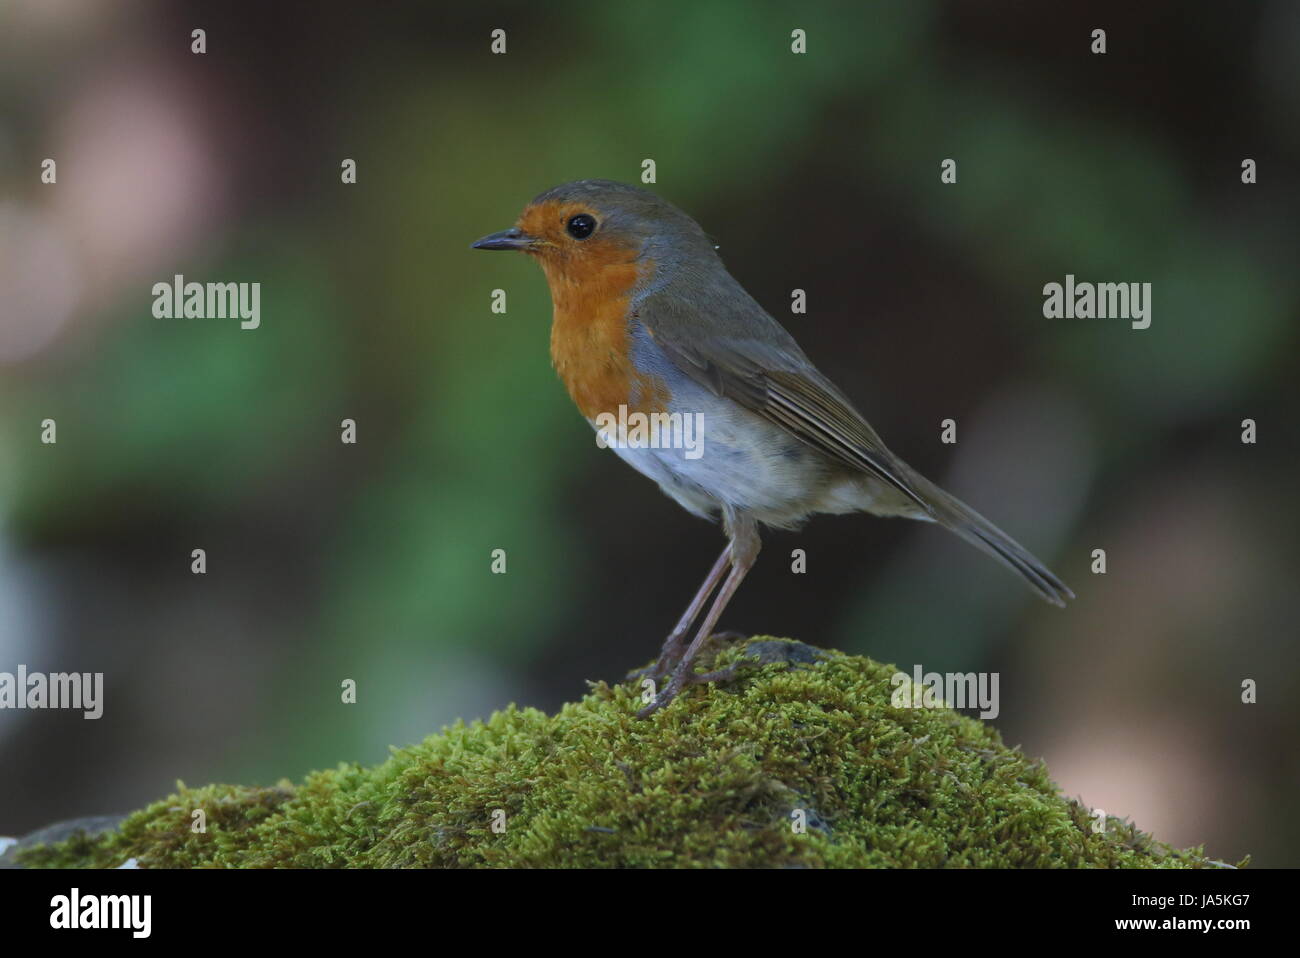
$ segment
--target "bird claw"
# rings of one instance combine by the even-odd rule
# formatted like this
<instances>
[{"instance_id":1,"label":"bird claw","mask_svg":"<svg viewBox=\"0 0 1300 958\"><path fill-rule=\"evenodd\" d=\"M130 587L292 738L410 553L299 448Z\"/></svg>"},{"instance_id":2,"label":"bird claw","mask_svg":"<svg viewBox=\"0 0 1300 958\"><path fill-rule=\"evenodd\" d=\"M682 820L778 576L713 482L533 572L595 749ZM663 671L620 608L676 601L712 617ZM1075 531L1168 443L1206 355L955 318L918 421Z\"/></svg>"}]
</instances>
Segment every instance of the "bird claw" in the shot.
<instances>
[{"instance_id":1,"label":"bird claw","mask_svg":"<svg viewBox=\"0 0 1300 958\"><path fill-rule=\"evenodd\" d=\"M726 683L734 680L742 665L751 664L744 661L740 661L725 668L703 673L690 673L684 681L684 685L694 685L708 683Z\"/></svg>"},{"instance_id":2,"label":"bird claw","mask_svg":"<svg viewBox=\"0 0 1300 958\"><path fill-rule=\"evenodd\" d=\"M759 663L743 659L725 668L702 673L690 672L674 676L668 685L653 700L636 713L638 719L645 719L674 700L683 689L689 686L710 683L723 683L733 681L742 667Z\"/></svg>"},{"instance_id":3,"label":"bird claw","mask_svg":"<svg viewBox=\"0 0 1300 958\"><path fill-rule=\"evenodd\" d=\"M657 681L672 673L679 664L683 652L684 636L680 637L671 637L665 645L658 660L645 667L628 672L624 680L631 681L650 679ZM748 638L745 634L735 631L725 631L712 634L707 641L706 646L714 643L739 641ZM692 684L689 679L686 684Z\"/></svg>"},{"instance_id":4,"label":"bird claw","mask_svg":"<svg viewBox=\"0 0 1300 958\"><path fill-rule=\"evenodd\" d=\"M660 663L657 661L647 666L637 670L629 671L625 676L625 681L634 681L648 679L656 680L662 677L666 672L660 670Z\"/></svg>"},{"instance_id":5,"label":"bird claw","mask_svg":"<svg viewBox=\"0 0 1300 958\"><path fill-rule=\"evenodd\" d=\"M648 718L655 712L672 700L665 697L667 690L664 692L659 694L652 702L645 706L636 713L637 719L643 720Z\"/></svg>"}]
</instances>

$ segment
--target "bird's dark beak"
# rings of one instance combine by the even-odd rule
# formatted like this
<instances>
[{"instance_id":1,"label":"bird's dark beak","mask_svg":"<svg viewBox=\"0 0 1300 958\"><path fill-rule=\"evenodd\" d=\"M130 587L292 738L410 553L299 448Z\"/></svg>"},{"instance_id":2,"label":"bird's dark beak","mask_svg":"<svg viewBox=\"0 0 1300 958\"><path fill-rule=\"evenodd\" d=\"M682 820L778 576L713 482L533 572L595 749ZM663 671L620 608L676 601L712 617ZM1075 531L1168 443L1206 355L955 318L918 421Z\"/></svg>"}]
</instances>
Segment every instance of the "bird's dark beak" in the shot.
<instances>
[{"instance_id":1,"label":"bird's dark beak","mask_svg":"<svg viewBox=\"0 0 1300 958\"><path fill-rule=\"evenodd\" d=\"M471 248L489 250L528 250L536 242L536 238L525 233L517 227L512 228L488 235L478 240L472 244Z\"/></svg>"}]
</instances>

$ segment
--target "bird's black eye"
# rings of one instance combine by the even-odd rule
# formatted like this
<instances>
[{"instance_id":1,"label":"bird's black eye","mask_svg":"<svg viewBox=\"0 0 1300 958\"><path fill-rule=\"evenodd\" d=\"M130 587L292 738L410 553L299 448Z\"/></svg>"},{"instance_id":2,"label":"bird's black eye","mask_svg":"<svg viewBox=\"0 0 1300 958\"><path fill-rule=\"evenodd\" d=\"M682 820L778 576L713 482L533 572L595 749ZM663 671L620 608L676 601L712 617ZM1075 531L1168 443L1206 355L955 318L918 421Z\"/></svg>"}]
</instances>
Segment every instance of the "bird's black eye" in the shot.
<instances>
[{"instance_id":1,"label":"bird's black eye","mask_svg":"<svg viewBox=\"0 0 1300 958\"><path fill-rule=\"evenodd\" d=\"M569 234L575 238L581 240L590 236L596 227L596 220L589 214L582 213L576 215L569 219L566 227Z\"/></svg>"}]
</instances>

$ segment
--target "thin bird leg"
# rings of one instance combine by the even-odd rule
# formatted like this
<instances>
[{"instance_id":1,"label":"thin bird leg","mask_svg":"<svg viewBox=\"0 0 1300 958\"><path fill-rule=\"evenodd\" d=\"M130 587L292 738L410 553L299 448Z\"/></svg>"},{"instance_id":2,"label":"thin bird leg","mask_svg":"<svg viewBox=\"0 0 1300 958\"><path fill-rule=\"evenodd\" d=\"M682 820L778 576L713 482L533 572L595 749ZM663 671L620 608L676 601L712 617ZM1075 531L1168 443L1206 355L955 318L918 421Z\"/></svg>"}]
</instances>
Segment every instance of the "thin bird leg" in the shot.
<instances>
[{"instance_id":1,"label":"thin bird leg","mask_svg":"<svg viewBox=\"0 0 1300 958\"><path fill-rule=\"evenodd\" d=\"M734 522L730 547L731 570L721 587L692 642L678 663L669 683L654 701L638 712L638 718L644 718L671 702L689 681L694 660L711 635L713 629L725 608L743 580L756 561L760 546L757 530L752 521Z\"/></svg>"},{"instance_id":2,"label":"thin bird leg","mask_svg":"<svg viewBox=\"0 0 1300 958\"><path fill-rule=\"evenodd\" d=\"M681 655L692 625L729 567L731 547L729 542L717 560L688 607L664 643L658 660L652 667L633 673L632 677L659 679L668 674Z\"/></svg>"}]
</instances>

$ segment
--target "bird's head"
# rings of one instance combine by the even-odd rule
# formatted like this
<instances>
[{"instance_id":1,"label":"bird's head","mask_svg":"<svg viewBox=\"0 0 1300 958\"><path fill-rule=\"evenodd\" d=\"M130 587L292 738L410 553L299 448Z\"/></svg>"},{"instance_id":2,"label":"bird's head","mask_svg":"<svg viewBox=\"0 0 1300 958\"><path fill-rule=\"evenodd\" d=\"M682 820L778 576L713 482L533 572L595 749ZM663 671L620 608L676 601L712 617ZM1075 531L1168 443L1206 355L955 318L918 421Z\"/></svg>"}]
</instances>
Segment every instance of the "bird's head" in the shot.
<instances>
[{"instance_id":1,"label":"bird's head","mask_svg":"<svg viewBox=\"0 0 1300 958\"><path fill-rule=\"evenodd\" d=\"M701 257L715 258L714 247L695 221L656 195L638 187L607 180L591 179L562 184L541 194L526 206L513 227L478 239L471 247L477 249L523 251L539 260L554 290L557 283L577 284L596 279L607 267L626 267L637 263L658 265Z\"/></svg>"}]
</instances>

